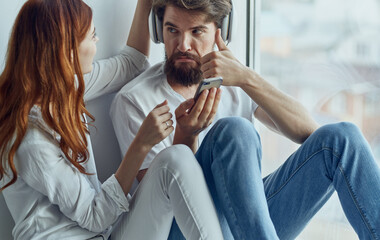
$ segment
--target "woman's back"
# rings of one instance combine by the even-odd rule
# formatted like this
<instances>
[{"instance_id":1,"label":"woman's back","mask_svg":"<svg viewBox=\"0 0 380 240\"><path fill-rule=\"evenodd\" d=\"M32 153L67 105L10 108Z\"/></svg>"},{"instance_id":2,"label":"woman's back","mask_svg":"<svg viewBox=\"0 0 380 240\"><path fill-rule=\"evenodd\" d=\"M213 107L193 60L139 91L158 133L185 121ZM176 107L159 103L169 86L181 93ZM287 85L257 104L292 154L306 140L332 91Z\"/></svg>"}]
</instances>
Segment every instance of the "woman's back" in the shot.
<instances>
[{"instance_id":1,"label":"woman's back","mask_svg":"<svg viewBox=\"0 0 380 240\"><path fill-rule=\"evenodd\" d=\"M18 170L18 180L13 184L4 190L3 194L13 218L15 221L15 226L13 233L15 239L32 239L36 233L39 238L46 239L51 235L59 232L61 237L70 237L70 239L82 239L96 235L78 226L77 222L71 220L63 214L57 205L52 203L65 201L67 204L74 203L80 199L74 191L68 200L64 190L68 186L59 186L63 184L54 178L65 179L65 170L60 167L60 165L67 165L67 160L63 157L59 147L59 136L46 126L42 118L38 107L34 106L29 115L29 126L23 141L16 153L15 158L15 164ZM79 172L76 168L72 167L70 171L76 172L78 176L87 177ZM92 186L94 191L99 186ZM77 215L81 210L79 206ZM92 156L89 161L93 161Z\"/></svg>"}]
</instances>

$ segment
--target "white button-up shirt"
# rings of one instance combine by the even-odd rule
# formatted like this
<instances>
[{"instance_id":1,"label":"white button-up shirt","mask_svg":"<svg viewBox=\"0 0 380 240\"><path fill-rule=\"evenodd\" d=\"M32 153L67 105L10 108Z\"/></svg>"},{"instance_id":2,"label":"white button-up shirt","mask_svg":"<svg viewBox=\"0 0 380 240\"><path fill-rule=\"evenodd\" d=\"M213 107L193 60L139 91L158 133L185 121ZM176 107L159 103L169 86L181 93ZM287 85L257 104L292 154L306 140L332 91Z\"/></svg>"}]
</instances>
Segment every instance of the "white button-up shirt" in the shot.
<instances>
[{"instance_id":1,"label":"white button-up shirt","mask_svg":"<svg viewBox=\"0 0 380 240\"><path fill-rule=\"evenodd\" d=\"M102 184L98 181L91 143L89 136L87 136L89 159L83 166L90 175L82 174L66 159L59 146L60 136L49 128L42 118L39 107L35 106L30 110L28 130L21 144L16 153L14 161L18 172L18 178L16 183L7 188L3 192L6 202L15 222L15 226L13 230L13 236L17 239L86 239L103 234L107 237L112 229L112 225L122 213L128 211L129 203L119 183L113 175ZM135 49L126 46L120 55L106 60L101 60L95 63L93 71L85 77L86 86L85 99L87 101L107 93L116 91L148 67L147 58ZM1 184L8 182L11 178L5 177Z\"/></svg>"}]
</instances>

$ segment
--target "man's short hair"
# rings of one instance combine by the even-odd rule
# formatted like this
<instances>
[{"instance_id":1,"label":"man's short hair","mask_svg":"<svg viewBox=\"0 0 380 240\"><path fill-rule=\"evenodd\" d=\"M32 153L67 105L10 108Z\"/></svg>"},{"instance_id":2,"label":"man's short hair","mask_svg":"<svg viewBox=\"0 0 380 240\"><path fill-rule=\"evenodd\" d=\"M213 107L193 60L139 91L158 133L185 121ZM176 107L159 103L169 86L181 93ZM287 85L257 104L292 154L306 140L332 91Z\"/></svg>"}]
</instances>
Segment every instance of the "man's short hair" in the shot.
<instances>
[{"instance_id":1,"label":"man's short hair","mask_svg":"<svg viewBox=\"0 0 380 240\"><path fill-rule=\"evenodd\" d=\"M215 22L218 28L220 29L223 18L229 14L231 10L232 6L231 4L231 0L153 0L152 6L153 10L161 22L163 19L166 6L171 5L175 7L185 9L185 10L196 11L206 15L207 16L206 21L209 22Z\"/></svg>"}]
</instances>

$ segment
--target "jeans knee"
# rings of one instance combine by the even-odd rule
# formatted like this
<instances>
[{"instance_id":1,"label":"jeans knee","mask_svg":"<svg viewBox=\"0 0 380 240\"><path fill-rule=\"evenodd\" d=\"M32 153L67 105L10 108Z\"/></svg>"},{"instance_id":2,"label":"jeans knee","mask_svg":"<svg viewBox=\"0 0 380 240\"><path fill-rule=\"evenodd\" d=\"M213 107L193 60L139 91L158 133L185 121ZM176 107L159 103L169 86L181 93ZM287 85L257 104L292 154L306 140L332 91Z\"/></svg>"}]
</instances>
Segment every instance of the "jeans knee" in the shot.
<instances>
[{"instance_id":1,"label":"jeans knee","mask_svg":"<svg viewBox=\"0 0 380 240\"><path fill-rule=\"evenodd\" d=\"M242 147L247 147L252 148L256 147L261 148L261 143L260 136L254 127L253 123L244 118L238 117L226 117L228 118L223 118L217 121L214 126L212 131L220 141L223 145L227 142L238 145Z\"/></svg>"},{"instance_id":2,"label":"jeans knee","mask_svg":"<svg viewBox=\"0 0 380 240\"><path fill-rule=\"evenodd\" d=\"M351 123L345 122L339 123L326 125L317 130L315 135L322 143L322 147L332 149L334 153L340 156L341 162L346 163L353 161L374 161L374 157L353 158L358 154L365 154L362 156L372 156L371 152L370 147L359 128L355 125ZM342 156L347 156L342 158Z\"/></svg>"},{"instance_id":3,"label":"jeans knee","mask_svg":"<svg viewBox=\"0 0 380 240\"><path fill-rule=\"evenodd\" d=\"M236 137L241 138L247 138L254 140L258 140L255 142L260 142L260 137L255 128L253 125L253 123L244 118L238 117L227 117L221 119L216 122L214 128L215 128L215 132L219 135L223 135L223 137L227 137L234 138Z\"/></svg>"},{"instance_id":4,"label":"jeans knee","mask_svg":"<svg viewBox=\"0 0 380 240\"><path fill-rule=\"evenodd\" d=\"M347 122L342 122L340 123L330 124L323 126L319 129L316 132L318 136L325 139L332 138L339 141L339 142L343 141L348 142L351 144L355 144L360 143L364 139L362 134L360 130L355 124Z\"/></svg>"}]
</instances>

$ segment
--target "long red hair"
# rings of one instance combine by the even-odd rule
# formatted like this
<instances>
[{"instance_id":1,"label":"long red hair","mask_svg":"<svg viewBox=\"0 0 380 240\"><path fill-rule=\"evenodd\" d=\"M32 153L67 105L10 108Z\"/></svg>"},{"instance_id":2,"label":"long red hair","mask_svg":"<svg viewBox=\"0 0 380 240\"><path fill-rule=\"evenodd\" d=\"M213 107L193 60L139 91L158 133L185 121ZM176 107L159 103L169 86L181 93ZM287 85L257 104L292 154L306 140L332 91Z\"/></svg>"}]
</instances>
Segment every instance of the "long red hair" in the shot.
<instances>
[{"instance_id":1,"label":"long red hair","mask_svg":"<svg viewBox=\"0 0 380 240\"><path fill-rule=\"evenodd\" d=\"M85 86L78 56L78 46L85 37L90 28L92 20L92 9L81 0L28 0L21 9L15 21L9 42L4 71L0 76L0 180L4 178L5 174L11 178L9 182L0 188L0 192L17 181L17 172L14 162L14 156L26 133L28 125L28 115L34 104L40 105L43 119L49 127L61 136L60 147L67 158L80 172L85 173L85 169L80 165L88 159L86 134L88 130L83 118L84 114L93 119L92 115L86 110L83 98Z\"/></svg>"}]
</instances>

